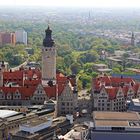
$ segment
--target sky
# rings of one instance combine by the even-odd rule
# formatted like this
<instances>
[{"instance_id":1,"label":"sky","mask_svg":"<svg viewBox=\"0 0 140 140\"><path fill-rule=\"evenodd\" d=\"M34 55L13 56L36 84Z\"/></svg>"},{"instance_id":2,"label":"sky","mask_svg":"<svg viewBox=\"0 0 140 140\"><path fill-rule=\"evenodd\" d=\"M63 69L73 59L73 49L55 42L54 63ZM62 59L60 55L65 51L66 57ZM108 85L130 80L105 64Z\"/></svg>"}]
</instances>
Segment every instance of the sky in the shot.
<instances>
[{"instance_id":1,"label":"sky","mask_svg":"<svg viewBox=\"0 0 140 140\"><path fill-rule=\"evenodd\" d=\"M0 0L0 6L20 6L18 5L27 6L52 6L57 7L55 6L68 7L139 7L140 9L140 0Z\"/></svg>"}]
</instances>

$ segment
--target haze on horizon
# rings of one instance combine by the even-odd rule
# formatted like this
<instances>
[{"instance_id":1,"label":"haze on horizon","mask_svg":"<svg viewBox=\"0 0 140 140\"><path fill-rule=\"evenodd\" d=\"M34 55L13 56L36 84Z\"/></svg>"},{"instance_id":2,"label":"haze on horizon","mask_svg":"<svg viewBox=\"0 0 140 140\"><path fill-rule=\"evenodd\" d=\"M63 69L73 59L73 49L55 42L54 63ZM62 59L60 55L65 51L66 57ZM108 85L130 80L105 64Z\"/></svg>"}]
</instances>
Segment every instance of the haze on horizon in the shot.
<instances>
[{"instance_id":1,"label":"haze on horizon","mask_svg":"<svg viewBox=\"0 0 140 140\"><path fill-rule=\"evenodd\" d=\"M140 8L140 0L0 0L0 6L40 6L53 7L51 6L56 7L104 7L102 8L106 7L117 8L117 7L122 8L127 8L131 7Z\"/></svg>"}]
</instances>

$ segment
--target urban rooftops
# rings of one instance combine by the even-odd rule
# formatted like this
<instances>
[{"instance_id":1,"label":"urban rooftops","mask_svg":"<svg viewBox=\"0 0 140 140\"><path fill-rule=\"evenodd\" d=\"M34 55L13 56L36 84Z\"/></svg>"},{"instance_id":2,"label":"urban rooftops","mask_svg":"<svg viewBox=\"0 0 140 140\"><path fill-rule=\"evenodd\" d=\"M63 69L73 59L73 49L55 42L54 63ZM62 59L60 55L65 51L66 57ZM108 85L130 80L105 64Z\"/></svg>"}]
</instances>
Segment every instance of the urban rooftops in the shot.
<instances>
[{"instance_id":1,"label":"urban rooftops","mask_svg":"<svg viewBox=\"0 0 140 140\"><path fill-rule=\"evenodd\" d=\"M123 128L124 130L131 131L140 131L140 129L131 129L134 128L140 128L140 117L138 113L134 112L93 112L94 126L96 129L97 130L102 130L102 129L110 131L109 130L113 131L112 130L112 128Z\"/></svg>"}]
</instances>

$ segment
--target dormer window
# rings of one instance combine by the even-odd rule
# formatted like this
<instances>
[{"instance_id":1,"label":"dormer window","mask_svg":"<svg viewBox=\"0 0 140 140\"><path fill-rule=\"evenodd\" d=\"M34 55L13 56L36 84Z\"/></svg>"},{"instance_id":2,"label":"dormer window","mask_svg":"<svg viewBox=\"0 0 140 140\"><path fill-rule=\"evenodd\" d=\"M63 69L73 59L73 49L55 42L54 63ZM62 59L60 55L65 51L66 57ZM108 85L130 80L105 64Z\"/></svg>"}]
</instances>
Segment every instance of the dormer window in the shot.
<instances>
[{"instance_id":1,"label":"dormer window","mask_svg":"<svg viewBox=\"0 0 140 140\"><path fill-rule=\"evenodd\" d=\"M9 94L7 94L7 99L11 99L11 95Z\"/></svg>"},{"instance_id":2,"label":"dormer window","mask_svg":"<svg viewBox=\"0 0 140 140\"><path fill-rule=\"evenodd\" d=\"M102 93L103 96L105 96L105 93Z\"/></svg>"},{"instance_id":3,"label":"dormer window","mask_svg":"<svg viewBox=\"0 0 140 140\"><path fill-rule=\"evenodd\" d=\"M14 95L14 99L20 99L21 97L20 93L17 91L16 92Z\"/></svg>"}]
</instances>

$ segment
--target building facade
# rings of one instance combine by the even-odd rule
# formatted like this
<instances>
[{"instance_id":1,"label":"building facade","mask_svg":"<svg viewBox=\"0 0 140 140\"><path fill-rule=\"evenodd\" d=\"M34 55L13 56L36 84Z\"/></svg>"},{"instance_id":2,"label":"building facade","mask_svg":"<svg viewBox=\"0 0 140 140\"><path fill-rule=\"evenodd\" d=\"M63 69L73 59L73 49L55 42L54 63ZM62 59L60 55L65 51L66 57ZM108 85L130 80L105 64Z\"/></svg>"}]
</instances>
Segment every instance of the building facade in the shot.
<instances>
[{"instance_id":1,"label":"building facade","mask_svg":"<svg viewBox=\"0 0 140 140\"><path fill-rule=\"evenodd\" d=\"M67 85L65 86L63 91L62 92L61 96L58 97L58 111L59 109L58 115L71 114L75 114L75 110L78 105L77 95L77 91L75 88L73 91L72 87L73 88L70 82L68 81L69 82L65 84Z\"/></svg>"},{"instance_id":2,"label":"building facade","mask_svg":"<svg viewBox=\"0 0 140 140\"><path fill-rule=\"evenodd\" d=\"M0 35L0 44L1 46L7 44L15 45L16 41L15 33L3 32L1 32Z\"/></svg>"},{"instance_id":3,"label":"building facade","mask_svg":"<svg viewBox=\"0 0 140 140\"><path fill-rule=\"evenodd\" d=\"M16 38L16 43L22 43L26 45L27 45L27 32L23 30L19 30L15 32Z\"/></svg>"},{"instance_id":4,"label":"building facade","mask_svg":"<svg viewBox=\"0 0 140 140\"><path fill-rule=\"evenodd\" d=\"M57 108L58 115L73 114L75 110L75 107L77 107L77 99L78 101L76 83L76 78L74 75L68 76L63 75L61 72L56 72L56 49L54 45L54 42L51 36L52 31L51 31L49 27L47 28L45 38L43 42L42 55L42 74L40 70L41 69L30 69L32 68L27 69L21 68L18 70L13 71L11 70L6 70L3 62L1 67L0 74L0 105L5 106L3 105L13 106L17 106L36 105L40 105L44 104L44 102L49 100L50 99L56 100L57 104L56 110Z\"/></svg>"},{"instance_id":5,"label":"building facade","mask_svg":"<svg viewBox=\"0 0 140 140\"><path fill-rule=\"evenodd\" d=\"M140 84L132 80L134 79L128 78L118 77L102 76L104 77L99 77L95 79L93 79L92 92L93 110L102 111L125 111L126 109L126 104L127 100L130 100L134 98L139 98L140 96Z\"/></svg>"}]
</instances>

